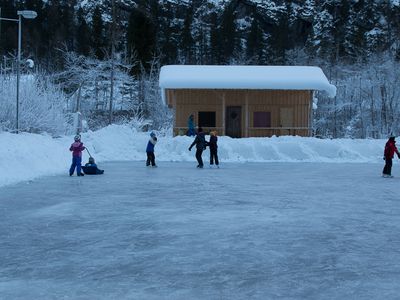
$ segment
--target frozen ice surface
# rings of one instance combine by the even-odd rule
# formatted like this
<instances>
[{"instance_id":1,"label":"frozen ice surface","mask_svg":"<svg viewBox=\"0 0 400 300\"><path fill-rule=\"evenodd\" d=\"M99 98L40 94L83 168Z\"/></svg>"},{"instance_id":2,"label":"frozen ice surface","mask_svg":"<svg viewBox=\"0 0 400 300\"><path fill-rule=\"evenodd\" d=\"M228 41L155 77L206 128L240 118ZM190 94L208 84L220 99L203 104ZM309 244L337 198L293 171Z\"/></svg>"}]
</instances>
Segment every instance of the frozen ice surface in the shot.
<instances>
[{"instance_id":1,"label":"frozen ice surface","mask_svg":"<svg viewBox=\"0 0 400 300\"><path fill-rule=\"evenodd\" d=\"M380 177L382 164L269 163L226 163L219 169L195 169L195 162L160 162L159 168L146 168L142 162L101 163L105 175L80 177L58 176L48 177L0 188L0 299L397 299L400 288L400 178L385 179ZM395 163L394 176L400 172Z\"/></svg>"}]
</instances>

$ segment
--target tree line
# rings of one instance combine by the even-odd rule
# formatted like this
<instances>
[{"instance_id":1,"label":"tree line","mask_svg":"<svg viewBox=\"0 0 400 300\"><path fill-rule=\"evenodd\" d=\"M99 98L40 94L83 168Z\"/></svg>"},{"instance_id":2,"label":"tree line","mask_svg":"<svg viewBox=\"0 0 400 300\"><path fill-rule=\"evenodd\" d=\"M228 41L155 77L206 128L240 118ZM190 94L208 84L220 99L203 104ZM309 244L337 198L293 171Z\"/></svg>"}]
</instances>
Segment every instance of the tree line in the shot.
<instances>
[{"instance_id":1,"label":"tree line","mask_svg":"<svg viewBox=\"0 0 400 300\"><path fill-rule=\"evenodd\" d=\"M141 0L133 1L110 0L92 1L90 6L80 6L81 2L76 0L39 0L19 1L1 0L0 5L3 17L15 17L18 9L29 9L39 12L36 20L24 20L23 33L23 48L25 55L35 58L47 69L59 69L63 67L62 55L56 50L64 48L82 55L105 59L109 54L111 46L112 27L115 26L115 40L116 51L128 61L135 64L139 63L148 68L153 57L159 57L161 64L183 63L188 64L223 64L236 63L259 64L287 64L295 53L301 48L310 58L319 58L327 60L353 63L365 59L374 54L390 50L395 57L399 57L400 23L400 5L395 5L395 1L362 0L357 1L337 0L310 0L266 1L262 4L248 0L236 0L215 2L202 0L182 1ZM17 39L15 23L1 22L0 52L3 56L16 51ZM112 6L115 6L115 17L112 16Z\"/></svg>"}]
</instances>

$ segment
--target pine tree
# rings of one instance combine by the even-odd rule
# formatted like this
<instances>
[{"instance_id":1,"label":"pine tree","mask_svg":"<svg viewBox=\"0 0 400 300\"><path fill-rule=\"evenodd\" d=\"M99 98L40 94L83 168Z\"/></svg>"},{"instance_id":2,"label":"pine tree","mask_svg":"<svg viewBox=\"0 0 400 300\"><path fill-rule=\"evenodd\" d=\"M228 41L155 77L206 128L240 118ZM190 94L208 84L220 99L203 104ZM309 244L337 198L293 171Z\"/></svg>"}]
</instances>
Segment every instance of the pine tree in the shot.
<instances>
[{"instance_id":1,"label":"pine tree","mask_svg":"<svg viewBox=\"0 0 400 300\"><path fill-rule=\"evenodd\" d=\"M159 35L157 41L157 48L160 53L160 59L162 64L173 64L177 63L177 59L178 53L177 48L178 40L176 36L176 32L179 31L174 23L175 17L174 11L172 6L170 2L167 2L161 10L160 23L159 21L160 30L163 34Z\"/></svg>"},{"instance_id":2,"label":"pine tree","mask_svg":"<svg viewBox=\"0 0 400 300\"><path fill-rule=\"evenodd\" d=\"M63 9L63 5L62 1L58 0L52 0L54 1L48 2L44 10L45 17L44 18L45 25L44 26L44 42L42 50L42 54L46 60L48 70L56 70L63 67L63 63L62 56L58 49L63 49L66 45L65 27L62 23ZM53 51L49 51L49 49L54 49Z\"/></svg>"},{"instance_id":3,"label":"pine tree","mask_svg":"<svg viewBox=\"0 0 400 300\"><path fill-rule=\"evenodd\" d=\"M43 4L42 0L28 0L25 4L25 9L30 10L36 11L38 13L37 17L33 20L29 20L28 26L24 26L24 31L29 33L24 37L25 44L22 46L25 52L29 51L28 55L33 57L35 60L41 56L40 53L43 43L44 36L43 35L43 31L44 17L42 12Z\"/></svg>"},{"instance_id":4,"label":"pine tree","mask_svg":"<svg viewBox=\"0 0 400 300\"><path fill-rule=\"evenodd\" d=\"M75 28L75 24L74 19L75 15L74 6L76 1L74 0L63 1L60 7L61 9L60 22L62 25L62 33L61 33L63 37L64 43L68 48L69 49L74 50L74 34L76 30Z\"/></svg>"},{"instance_id":5,"label":"pine tree","mask_svg":"<svg viewBox=\"0 0 400 300\"><path fill-rule=\"evenodd\" d=\"M264 59L264 55L265 43L262 30L260 27L258 19L254 17L246 40L246 55L248 60L255 64L262 64Z\"/></svg>"},{"instance_id":6,"label":"pine tree","mask_svg":"<svg viewBox=\"0 0 400 300\"><path fill-rule=\"evenodd\" d=\"M391 15L391 7L392 5L390 1L374 1L371 5L371 10L369 14L374 22L374 27L368 34L369 41L370 43L369 48L372 53L381 53L387 51L391 46L393 39L393 28L391 20L392 17L399 18L399 15L395 16Z\"/></svg>"},{"instance_id":7,"label":"pine tree","mask_svg":"<svg viewBox=\"0 0 400 300\"><path fill-rule=\"evenodd\" d=\"M375 22L373 18L371 20L371 9L369 0L361 0L355 3L350 6L348 20L345 24L341 24L344 28L344 49L346 54L351 57L355 60L366 59L370 51L369 48L370 48L368 40L368 32L374 28L374 24Z\"/></svg>"},{"instance_id":8,"label":"pine tree","mask_svg":"<svg viewBox=\"0 0 400 300\"><path fill-rule=\"evenodd\" d=\"M345 48L345 32L344 28L349 19L350 3L346 0L341 0L336 3L333 12L334 22L334 26L332 30L333 37L334 41L334 57L337 62L340 58L346 56L347 52Z\"/></svg>"},{"instance_id":9,"label":"pine tree","mask_svg":"<svg viewBox=\"0 0 400 300\"><path fill-rule=\"evenodd\" d=\"M16 28L14 22L1 22L0 41L0 54L12 53L15 49L18 41L16 34ZM0 5L1 11L1 16L7 18L12 18L17 10L15 6L15 1L11 0L3 0Z\"/></svg>"},{"instance_id":10,"label":"pine tree","mask_svg":"<svg viewBox=\"0 0 400 300\"><path fill-rule=\"evenodd\" d=\"M400 4L398 5L393 5L391 8L391 14L390 12L389 22L391 26L391 49L392 49L397 60L400 60L400 18L397 16L400 16Z\"/></svg>"},{"instance_id":11,"label":"pine tree","mask_svg":"<svg viewBox=\"0 0 400 300\"><path fill-rule=\"evenodd\" d=\"M237 44L237 30L235 21L236 19L236 15L234 5L227 5L224 10L222 16L220 32L221 58L221 63L229 63L235 52Z\"/></svg>"},{"instance_id":12,"label":"pine tree","mask_svg":"<svg viewBox=\"0 0 400 300\"><path fill-rule=\"evenodd\" d=\"M191 9L188 9L185 15L183 26L181 33L180 40L180 47L182 54L184 63L189 64L193 64L193 52L194 40L192 36L192 29L193 13Z\"/></svg>"},{"instance_id":13,"label":"pine tree","mask_svg":"<svg viewBox=\"0 0 400 300\"><path fill-rule=\"evenodd\" d=\"M92 21L92 35L91 46L92 50L97 58L99 59L103 59L104 57L104 45L105 47L104 38L104 27L101 10L99 6L96 6L96 7L93 14Z\"/></svg>"},{"instance_id":14,"label":"pine tree","mask_svg":"<svg viewBox=\"0 0 400 300\"><path fill-rule=\"evenodd\" d=\"M133 72L137 74L140 73L142 65L146 70L150 65L151 61L155 53L155 41L156 43L155 34L156 34L155 27L150 15L142 9L134 9L131 13L129 19L127 37L128 53L133 62L138 62Z\"/></svg>"},{"instance_id":15,"label":"pine tree","mask_svg":"<svg viewBox=\"0 0 400 300\"><path fill-rule=\"evenodd\" d=\"M290 5L285 6L281 8L281 9L277 15L277 22L272 28L270 35L269 41L270 59L269 64L285 64L285 52L289 47L289 38L288 40L289 32L289 23Z\"/></svg>"},{"instance_id":16,"label":"pine tree","mask_svg":"<svg viewBox=\"0 0 400 300\"><path fill-rule=\"evenodd\" d=\"M77 16L77 31L75 35L76 35L76 48L77 52L86 56L88 56L90 52L90 29L85 19L84 14L82 9L81 7L78 11Z\"/></svg>"},{"instance_id":17,"label":"pine tree","mask_svg":"<svg viewBox=\"0 0 400 300\"><path fill-rule=\"evenodd\" d=\"M351 59L355 61L359 58L365 56L365 29L360 25L359 18L359 12L356 11L354 5L350 5L348 19L345 24L342 24L344 33L343 36L343 50L346 56Z\"/></svg>"},{"instance_id":18,"label":"pine tree","mask_svg":"<svg viewBox=\"0 0 400 300\"><path fill-rule=\"evenodd\" d=\"M318 57L330 59L334 59L336 52L334 32L334 19L333 12L335 4L333 1L335 0L323 0L319 1L316 1L316 6L317 8L315 17L315 21L313 25L313 33L312 40L310 44L312 48L312 52Z\"/></svg>"},{"instance_id":19,"label":"pine tree","mask_svg":"<svg viewBox=\"0 0 400 300\"><path fill-rule=\"evenodd\" d=\"M220 32L218 25L218 17L216 13L215 12L211 14L210 27L210 57L206 60L208 60L210 64L217 64L221 63L222 59L221 41Z\"/></svg>"}]
</instances>

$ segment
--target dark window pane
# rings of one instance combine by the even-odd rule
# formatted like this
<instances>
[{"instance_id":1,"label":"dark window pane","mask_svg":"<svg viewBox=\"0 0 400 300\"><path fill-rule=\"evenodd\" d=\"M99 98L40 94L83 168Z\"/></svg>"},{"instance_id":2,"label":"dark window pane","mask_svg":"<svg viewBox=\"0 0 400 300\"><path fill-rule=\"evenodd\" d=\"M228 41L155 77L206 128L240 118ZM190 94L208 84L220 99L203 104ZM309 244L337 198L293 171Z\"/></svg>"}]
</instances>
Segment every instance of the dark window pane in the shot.
<instances>
[{"instance_id":1,"label":"dark window pane","mask_svg":"<svg viewBox=\"0 0 400 300\"><path fill-rule=\"evenodd\" d=\"M254 127L271 127L271 112L254 112L253 118L254 122Z\"/></svg>"},{"instance_id":2,"label":"dark window pane","mask_svg":"<svg viewBox=\"0 0 400 300\"><path fill-rule=\"evenodd\" d=\"M216 125L216 112L200 112L198 113L199 125L201 127L215 127Z\"/></svg>"}]
</instances>

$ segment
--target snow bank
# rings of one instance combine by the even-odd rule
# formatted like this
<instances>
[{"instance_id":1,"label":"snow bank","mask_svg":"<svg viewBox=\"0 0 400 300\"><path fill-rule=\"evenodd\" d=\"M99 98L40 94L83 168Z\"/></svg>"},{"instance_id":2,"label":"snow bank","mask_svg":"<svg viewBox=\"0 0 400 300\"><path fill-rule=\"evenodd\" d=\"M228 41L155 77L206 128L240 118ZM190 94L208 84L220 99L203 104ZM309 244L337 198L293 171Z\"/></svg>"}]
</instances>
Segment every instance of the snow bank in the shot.
<instances>
[{"instance_id":1,"label":"snow bank","mask_svg":"<svg viewBox=\"0 0 400 300\"><path fill-rule=\"evenodd\" d=\"M0 133L0 139L2 147L0 149L0 186L34 178L43 175L51 175L59 173L66 167L66 161L70 159L70 154L66 152L65 146L71 138L53 139L49 136L23 133L18 134Z\"/></svg>"},{"instance_id":2,"label":"snow bank","mask_svg":"<svg viewBox=\"0 0 400 300\"><path fill-rule=\"evenodd\" d=\"M234 139L227 137L219 137L219 155L221 162L309 162L346 163L350 162L361 163L383 163L382 157L385 140L335 139L335 140L287 136L285 137ZM49 136L23 133L18 135L7 133L0 133L0 139L2 146L0 150L0 186L32 179L39 176L60 174L64 172L67 176L71 157L69 146L73 141L73 137L53 138ZM149 136L148 133L138 132L130 127L113 125L94 132L88 132L81 135L83 142L97 162L132 160L145 160L145 150ZM156 149L156 161L194 161L195 148L189 153L188 148L193 141L192 137L166 137L160 136ZM203 157L207 163L210 151L206 150ZM83 156L83 162L87 161L89 156L86 151Z\"/></svg>"}]
</instances>

